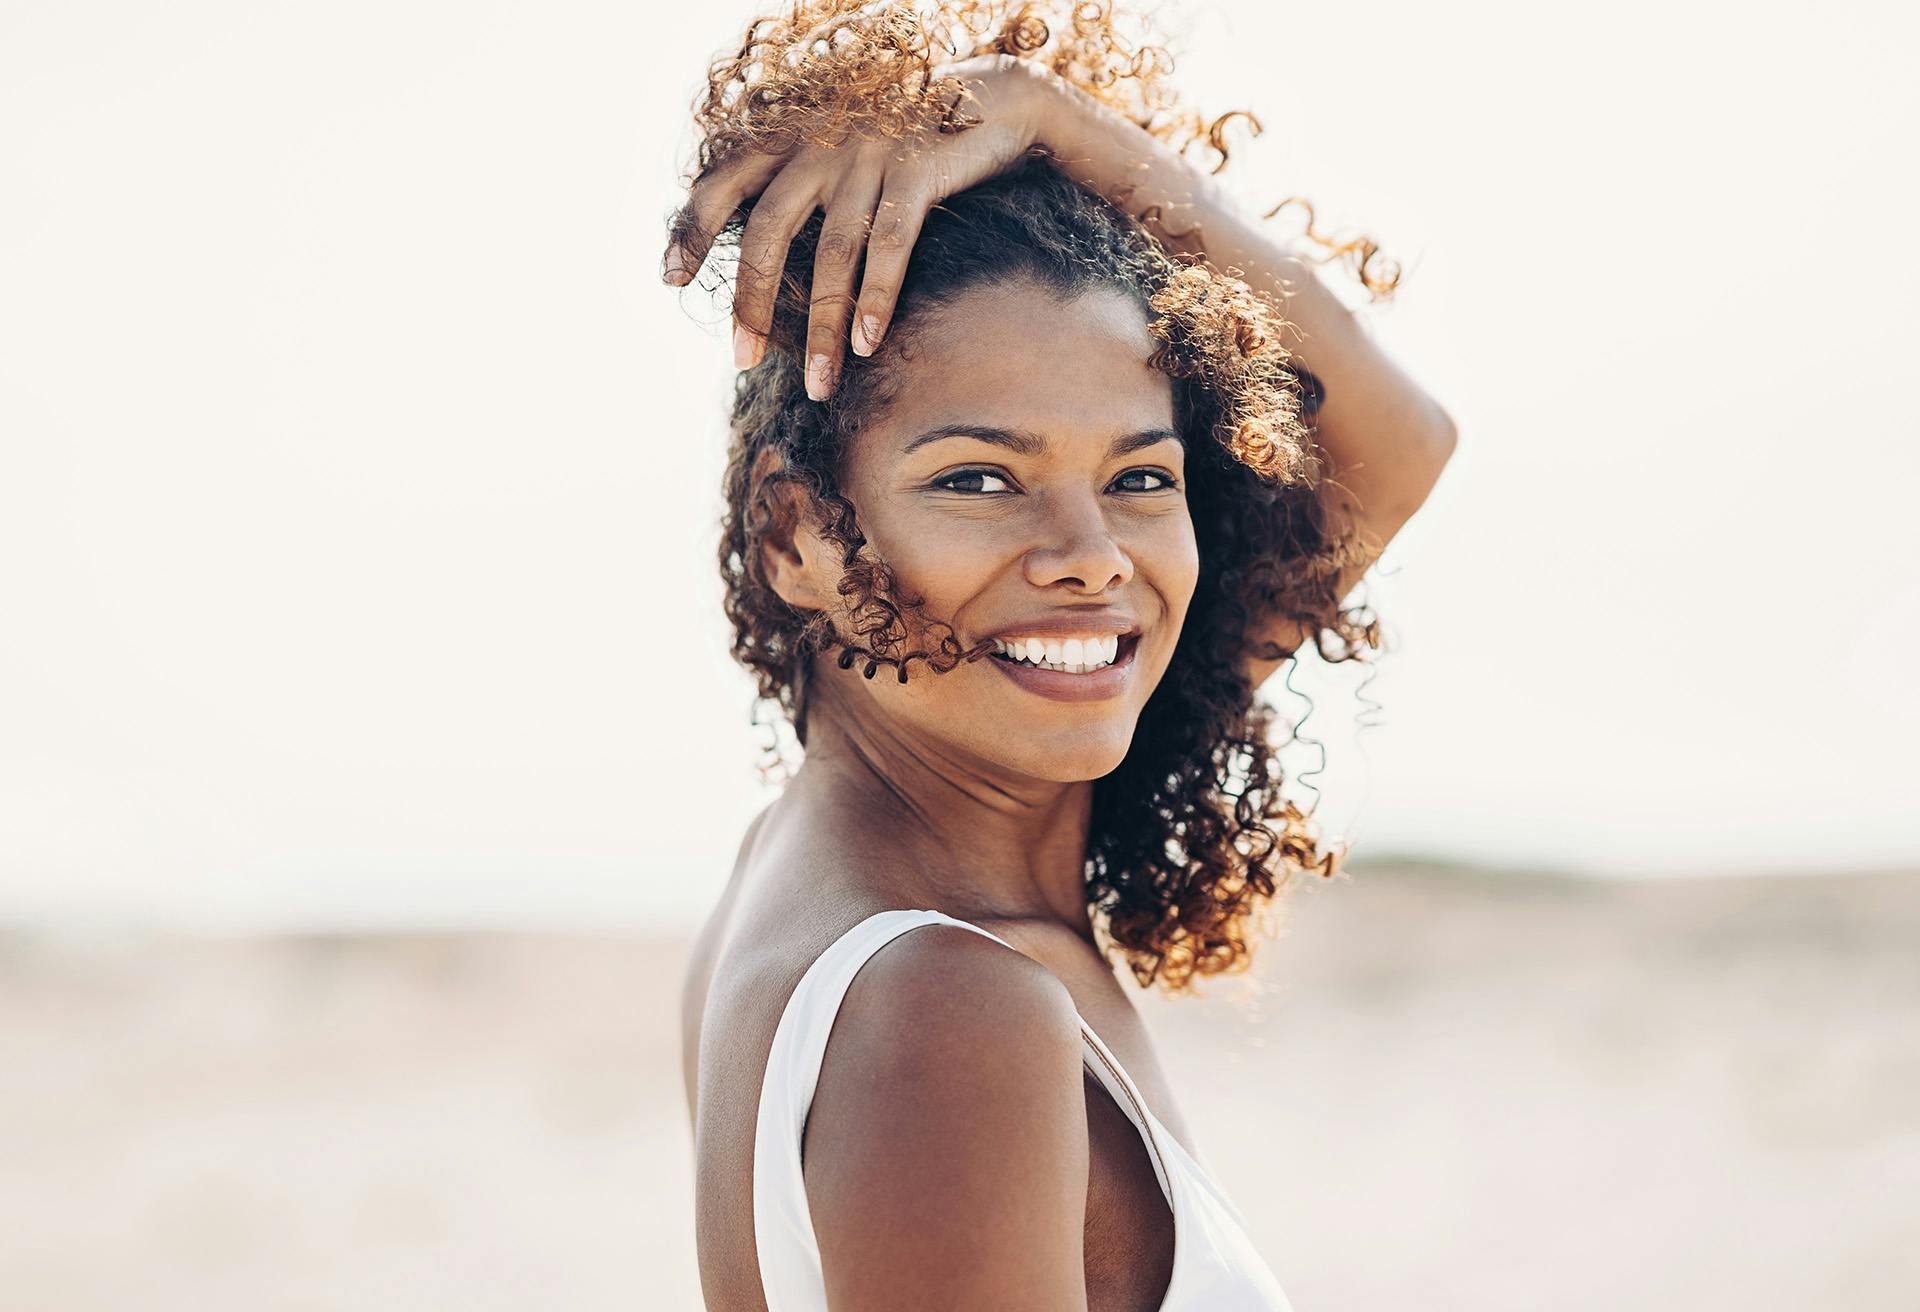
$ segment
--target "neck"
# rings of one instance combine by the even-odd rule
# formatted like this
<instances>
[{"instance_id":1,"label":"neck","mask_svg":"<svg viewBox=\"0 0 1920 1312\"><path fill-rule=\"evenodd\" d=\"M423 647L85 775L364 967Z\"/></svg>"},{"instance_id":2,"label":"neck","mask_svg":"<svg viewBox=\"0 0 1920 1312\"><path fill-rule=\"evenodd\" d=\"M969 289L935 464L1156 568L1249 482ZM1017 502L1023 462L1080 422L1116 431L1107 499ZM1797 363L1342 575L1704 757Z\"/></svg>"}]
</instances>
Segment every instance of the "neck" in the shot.
<instances>
[{"instance_id":1,"label":"neck","mask_svg":"<svg viewBox=\"0 0 1920 1312\"><path fill-rule=\"evenodd\" d=\"M900 905L924 906L968 920L1045 921L1061 924L1090 943L1094 939L1083 875L1093 792L1092 781L1059 782L1014 776L979 758L957 756L942 744L904 735L899 727L817 678L811 690L805 758L784 796L831 824L836 847L849 852L853 867L880 884L877 892Z\"/></svg>"}]
</instances>

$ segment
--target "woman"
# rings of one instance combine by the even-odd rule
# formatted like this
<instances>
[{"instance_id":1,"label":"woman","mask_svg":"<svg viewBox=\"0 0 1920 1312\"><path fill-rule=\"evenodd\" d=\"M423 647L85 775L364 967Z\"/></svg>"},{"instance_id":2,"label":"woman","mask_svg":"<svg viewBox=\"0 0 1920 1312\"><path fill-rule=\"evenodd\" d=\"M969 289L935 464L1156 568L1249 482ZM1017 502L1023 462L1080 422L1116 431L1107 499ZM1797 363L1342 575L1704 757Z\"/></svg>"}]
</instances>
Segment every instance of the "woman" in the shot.
<instances>
[{"instance_id":1,"label":"woman","mask_svg":"<svg viewBox=\"0 0 1920 1312\"><path fill-rule=\"evenodd\" d=\"M736 654L806 748L804 763L747 830L726 893L695 944L683 986L687 1095L695 1126L699 1268L709 1309L1284 1309L1286 1300L1206 1166L1107 952L1123 953L1137 980L1171 989L1247 964L1246 924L1297 868L1332 869L1282 785L1261 683L1308 640L1332 661L1379 649L1377 622L1339 603L1436 481L1455 441L1445 412L1377 350L1304 262L1235 214L1139 106L1160 88L1156 51L1128 52L1097 5L1049 28L1035 8L915 18L904 5L813 4L759 24L711 73L700 162L662 267L668 282L688 282L720 239L740 244L734 307L739 358L721 559ZM1339 246L1378 293L1371 243Z\"/></svg>"}]
</instances>

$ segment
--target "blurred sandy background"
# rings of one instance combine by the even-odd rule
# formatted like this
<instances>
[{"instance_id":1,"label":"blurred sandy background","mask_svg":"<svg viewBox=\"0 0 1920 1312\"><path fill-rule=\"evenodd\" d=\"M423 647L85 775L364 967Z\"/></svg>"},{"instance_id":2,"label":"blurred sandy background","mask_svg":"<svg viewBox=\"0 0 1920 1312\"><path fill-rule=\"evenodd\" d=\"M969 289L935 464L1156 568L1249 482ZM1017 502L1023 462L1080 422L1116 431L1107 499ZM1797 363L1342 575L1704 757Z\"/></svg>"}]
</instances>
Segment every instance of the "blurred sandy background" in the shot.
<instances>
[{"instance_id":1,"label":"blurred sandy background","mask_svg":"<svg viewBox=\"0 0 1920 1312\"><path fill-rule=\"evenodd\" d=\"M731 362L724 297L666 290L656 273L701 71L763 4L648 5L609 0L342 0L324 5L69 0L0 10L0 1312L698 1308L675 1007L682 944L715 900L760 791L750 682L730 661L713 563ZM1459 421L1460 452L1366 584L1395 647L1368 688L1312 660L1265 690L1306 737L1284 760L1327 835L1353 842L1352 880L1299 891L1256 976L1175 1005L1141 997L1189 1121L1300 1311L1910 1312L1920 1306L1920 733L1920 412L1913 404L1920 178L1908 160L1920 114L1920 8L1874 0L1355 5L1182 0L1162 7L1179 86L1209 115L1243 107L1224 184L1254 212L1305 194L1327 232L1371 235L1408 270L1400 295L1362 320Z\"/></svg>"},{"instance_id":2,"label":"blurred sandy background","mask_svg":"<svg viewBox=\"0 0 1920 1312\"><path fill-rule=\"evenodd\" d=\"M1331 1312L1819 1309L1910 1312L1920 1290L1920 886L1912 874L1628 883L1356 861L1348 879L1301 889L1250 977L1211 984L1206 1000L1140 999L1202 1152L1238 1203L1297 1307ZM682 940L625 936L482 934L66 941L20 934L0 947L0 1305L62 1311L397 1308L700 1309L673 1001Z\"/></svg>"}]
</instances>

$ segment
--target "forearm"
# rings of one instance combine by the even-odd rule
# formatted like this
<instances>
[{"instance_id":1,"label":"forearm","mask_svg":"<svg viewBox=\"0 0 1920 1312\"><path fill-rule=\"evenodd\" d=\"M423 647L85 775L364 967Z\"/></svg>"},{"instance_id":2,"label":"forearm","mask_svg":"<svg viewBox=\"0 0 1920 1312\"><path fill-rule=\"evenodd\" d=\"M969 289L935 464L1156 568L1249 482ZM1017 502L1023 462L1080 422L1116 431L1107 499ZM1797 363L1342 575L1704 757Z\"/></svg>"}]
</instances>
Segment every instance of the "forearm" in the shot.
<instances>
[{"instance_id":1,"label":"forearm","mask_svg":"<svg viewBox=\"0 0 1920 1312\"><path fill-rule=\"evenodd\" d=\"M1297 335L1285 343L1298 363L1318 377L1326 390L1314 432L1345 495L1329 499L1336 509L1359 517L1367 530L1384 541L1420 507L1454 447L1454 425L1442 407L1385 354L1306 262L1239 214L1217 184L1157 138L1072 87L1064 85L1041 126L1041 143L1054 153L1062 170L1084 187L1121 201L1132 214L1159 209L1148 225L1170 249L1204 256L1214 266L1235 272L1255 289L1278 298Z\"/></svg>"}]
</instances>

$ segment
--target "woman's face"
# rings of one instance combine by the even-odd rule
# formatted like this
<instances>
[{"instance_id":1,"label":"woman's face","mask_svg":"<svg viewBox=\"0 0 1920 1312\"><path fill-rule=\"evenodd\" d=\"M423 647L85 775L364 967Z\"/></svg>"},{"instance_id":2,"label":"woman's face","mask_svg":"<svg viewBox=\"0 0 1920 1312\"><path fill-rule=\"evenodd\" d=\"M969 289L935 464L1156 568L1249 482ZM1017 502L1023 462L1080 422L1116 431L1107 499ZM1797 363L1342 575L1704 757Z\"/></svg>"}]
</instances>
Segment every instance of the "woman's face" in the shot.
<instances>
[{"instance_id":1,"label":"woman's face","mask_svg":"<svg viewBox=\"0 0 1920 1312\"><path fill-rule=\"evenodd\" d=\"M843 671L829 655L816 660L815 679L835 679L839 703L933 759L1053 782L1088 780L1107 774L1122 762L1144 704L1167 671L1197 579L1199 555L1185 493L1185 448L1175 432L1172 381L1146 362L1155 345L1144 312L1122 292L1102 289L1066 300L1025 280L970 291L932 312L888 409L853 439L842 483L872 550L893 568L903 598L923 597L926 615L950 623L963 650L990 636L1018 643L1029 659L1019 665L995 654L938 675L916 660L902 685L890 665L866 680L863 660ZM806 544L826 598L835 598L838 555L817 537ZM1030 658L1091 665L1118 657L1093 673L1047 669Z\"/></svg>"}]
</instances>

